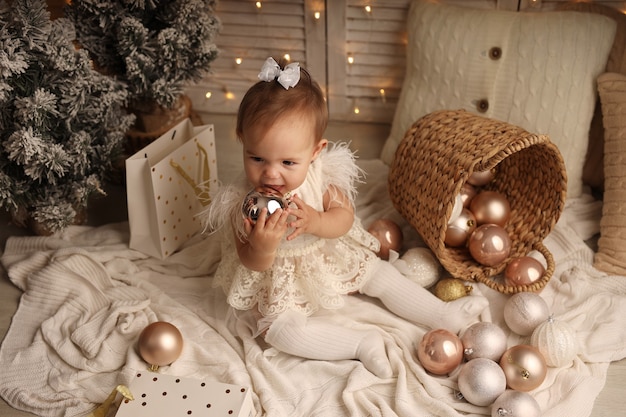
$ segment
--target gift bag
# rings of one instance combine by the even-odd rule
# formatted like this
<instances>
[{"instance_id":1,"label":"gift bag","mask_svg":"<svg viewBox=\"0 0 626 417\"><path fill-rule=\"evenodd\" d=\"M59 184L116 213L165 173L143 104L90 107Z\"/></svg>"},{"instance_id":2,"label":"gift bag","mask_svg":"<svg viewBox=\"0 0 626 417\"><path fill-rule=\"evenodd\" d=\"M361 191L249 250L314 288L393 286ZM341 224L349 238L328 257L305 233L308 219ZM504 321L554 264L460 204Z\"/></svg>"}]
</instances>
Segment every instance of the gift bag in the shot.
<instances>
[{"instance_id":1,"label":"gift bag","mask_svg":"<svg viewBox=\"0 0 626 417\"><path fill-rule=\"evenodd\" d=\"M218 186L214 133L213 125L194 126L189 119L185 119L153 142L126 160L127 194L130 235L130 248L138 250L155 257L163 259L175 252L181 245L200 230L202 224L196 215L207 205Z\"/></svg>"}]
</instances>

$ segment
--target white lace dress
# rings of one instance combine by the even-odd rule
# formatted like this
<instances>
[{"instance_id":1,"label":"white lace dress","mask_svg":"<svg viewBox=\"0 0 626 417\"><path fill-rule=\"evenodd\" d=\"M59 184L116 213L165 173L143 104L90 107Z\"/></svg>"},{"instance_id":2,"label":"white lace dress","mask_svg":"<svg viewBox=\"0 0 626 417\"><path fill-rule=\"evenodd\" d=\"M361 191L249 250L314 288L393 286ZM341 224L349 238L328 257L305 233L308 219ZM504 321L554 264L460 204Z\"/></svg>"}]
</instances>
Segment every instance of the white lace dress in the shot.
<instances>
[{"instance_id":1,"label":"white lace dress","mask_svg":"<svg viewBox=\"0 0 626 417\"><path fill-rule=\"evenodd\" d=\"M268 270L261 272L251 270L242 265L238 257L235 244L235 234L229 226L228 219L236 224L239 233L243 233L243 218L241 207L244 197L252 187L244 180L222 187L205 215L205 221L210 228L220 228L224 235L222 241L222 258L215 275L214 285L222 287L227 296L228 302L235 310L257 310L262 316L271 320L287 310L293 310L308 316L321 309L335 309L344 305L343 295L358 291L370 277L379 259L374 252L379 250L379 242L362 227L360 220L356 218L349 232L341 237L327 240L306 233L289 242L284 238L278 250L273 266ZM356 164L352 153L345 144L329 146L311 165L304 183L297 189L292 191L300 196L302 200L317 210L323 210L323 195L330 184L343 192L354 204L355 184L362 173ZM258 313L252 312L259 320Z\"/></svg>"}]
</instances>

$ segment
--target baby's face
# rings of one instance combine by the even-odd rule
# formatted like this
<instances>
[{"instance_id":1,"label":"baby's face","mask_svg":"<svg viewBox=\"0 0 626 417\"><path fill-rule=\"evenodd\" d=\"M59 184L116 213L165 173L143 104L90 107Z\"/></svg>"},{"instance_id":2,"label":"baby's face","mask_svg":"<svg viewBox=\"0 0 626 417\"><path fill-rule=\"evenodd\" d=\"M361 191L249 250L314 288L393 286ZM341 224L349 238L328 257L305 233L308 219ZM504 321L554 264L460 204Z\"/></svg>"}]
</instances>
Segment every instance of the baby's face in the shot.
<instances>
[{"instance_id":1,"label":"baby's face","mask_svg":"<svg viewBox=\"0 0 626 417\"><path fill-rule=\"evenodd\" d=\"M295 113L291 113L279 118L264 134L257 137L253 134L249 134L242 139L245 172L248 180L256 188L260 187L273 189L282 195L299 187L305 180L309 166L326 144L326 140L316 143L314 133L312 118Z\"/></svg>"}]
</instances>

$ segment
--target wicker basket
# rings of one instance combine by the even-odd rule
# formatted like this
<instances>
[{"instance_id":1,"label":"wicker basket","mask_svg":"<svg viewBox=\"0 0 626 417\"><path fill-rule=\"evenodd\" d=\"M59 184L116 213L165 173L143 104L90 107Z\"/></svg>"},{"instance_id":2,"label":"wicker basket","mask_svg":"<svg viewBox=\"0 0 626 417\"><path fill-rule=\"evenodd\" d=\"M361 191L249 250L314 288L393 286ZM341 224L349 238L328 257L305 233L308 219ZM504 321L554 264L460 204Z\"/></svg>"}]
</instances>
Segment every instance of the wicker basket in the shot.
<instances>
[{"instance_id":1,"label":"wicker basket","mask_svg":"<svg viewBox=\"0 0 626 417\"><path fill-rule=\"evenodd\" d=\"M517 126L459 110L433 112L418 120L408 131L398 147L389 174L389 191L392 202L401 215L414 227L437 257L445 269L454 277L483 283L502 293L511 294L523 291L538 291L546 285L554 271L554 259L542 242L558 220L565 203L567 182L565 169L561 154L547 136L532 134ZM466 247L448 247L444 241L448 220L451 215L456 197L472 172L496 169L495 179L483 188L504 193L511 206L510 218L505 227L511 239L511 251L509 257L500 264L489 267L481 265L474 260ZM533 249L539 251L548 263L544 275L532 284L512 286L506 285L501 277L497 277L513 258L527 255Z\"/></svg>"}]
</instances>

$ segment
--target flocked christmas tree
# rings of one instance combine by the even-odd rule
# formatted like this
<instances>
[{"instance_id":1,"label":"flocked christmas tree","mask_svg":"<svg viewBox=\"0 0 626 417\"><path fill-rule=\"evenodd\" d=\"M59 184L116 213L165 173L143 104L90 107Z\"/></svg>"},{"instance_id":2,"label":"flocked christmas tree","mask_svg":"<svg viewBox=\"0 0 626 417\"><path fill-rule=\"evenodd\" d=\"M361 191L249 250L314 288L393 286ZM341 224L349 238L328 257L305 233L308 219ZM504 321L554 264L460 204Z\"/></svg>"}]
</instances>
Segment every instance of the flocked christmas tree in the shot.
<instances>
[{"instance_id":1,"label":"flocked christmas tree","mask_svg":"<svg viewBox=\"0 0 626 417\"><path fill-rule=\"evenodd\" d=\"M217 49L213 41L221 25L214 13L215 0L72 0L65 10L66 16L75 24L78 42L88 50L96 63L105 73L115 76L126 83L130 91L132 106L139 106L143 103L155 103L164 107L170 107L174 105L188 83L199 81L209 70L209 64L217 57Z\"/></svg>"},{"instance_id":2,"label":"flocked christmas tree","mask_svg":"<svg viewBox=\"0 0 626 417\"><path fill-rule=\"evenodd\" d=\"M123 109L129 95L123 84L94 70L87 51L76 49L72 42L75 38L74 26L66 19L50 21L45 0L14 0L10 7L3 0L0 5L0 207L11 212L16 223L25 226L30 219L41 225L48 232L55 232L77 222L91 194L102 193L102 182L121 154L123 137L133 120Z\"/></svg>"}]
</instances>

